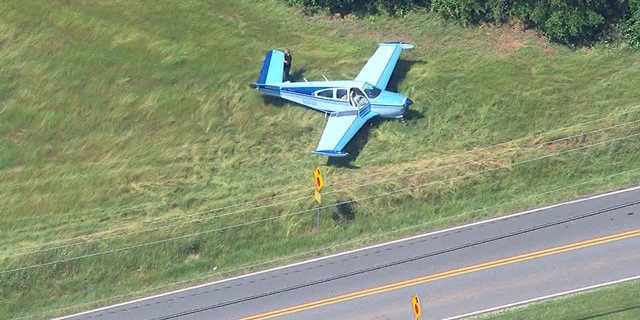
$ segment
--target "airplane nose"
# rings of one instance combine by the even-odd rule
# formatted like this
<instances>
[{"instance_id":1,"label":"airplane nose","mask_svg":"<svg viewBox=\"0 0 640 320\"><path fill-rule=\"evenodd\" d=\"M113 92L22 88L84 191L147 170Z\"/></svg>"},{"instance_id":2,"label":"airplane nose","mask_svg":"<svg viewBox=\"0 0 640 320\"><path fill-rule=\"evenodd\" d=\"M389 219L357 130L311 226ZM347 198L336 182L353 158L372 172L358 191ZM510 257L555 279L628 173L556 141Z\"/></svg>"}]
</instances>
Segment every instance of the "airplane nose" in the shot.
<instances>
[{"instance_id":1,"label":"airplane nose","mask_svg":"<svg viewBox=\"0 0 640 320\"><path fill-rule=\"evenodd\" d=\"M413 101L411 99L407 98L405 101L405 107L408 107L413 104Z\"/></svg>"}]
</instances>

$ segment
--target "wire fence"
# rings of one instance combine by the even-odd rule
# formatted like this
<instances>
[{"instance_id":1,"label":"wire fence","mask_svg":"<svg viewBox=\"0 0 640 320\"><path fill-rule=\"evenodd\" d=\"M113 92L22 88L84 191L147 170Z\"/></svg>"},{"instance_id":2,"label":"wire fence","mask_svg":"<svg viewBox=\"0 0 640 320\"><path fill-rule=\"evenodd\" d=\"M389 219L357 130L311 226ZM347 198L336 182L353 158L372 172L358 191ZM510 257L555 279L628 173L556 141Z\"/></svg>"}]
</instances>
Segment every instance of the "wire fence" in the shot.
<instances>
[{"instance_id":1,"label":"wire fence","mask_svg":"<svg viewBox=\"0 0 640 320\"><path fill-rule=\"evenodd\" d=\"M247 264L224 271L219 271L189 279L178 281L163 285L87 302L69 305L59 308L49 310L45 312L35 313L13 318L17 320L58 314L64 311L83 309L92 306L121 301L125 298L136 297L145 294L153 293L172 288L178 288L186 284L199 283L206 281L211 281L246 270L254 270L260 267L270 266L279 263L284 263L298 259L305 258L325 252L332 252L339 248L350 247L355 245L370 244L377 239L383 239L395 234L402 234L412 230L421 230L426 227L451 220L461 219L476 213L485 211L509 205L526 203L531 200L549 194L556 194L562 191L569 190L615 177L636 172L640 172L640 167L636 167L632 169L592 179L582 182L535 194L509 201L437 219L385 232L378 233L367 237L358 238L286 256L255 263Z\"/></svg>"},{"instance_id":2,"label":"wire fence","mask_svg":"<svg viewBox=\"0 0 640 320\"><path fill-rule=\"evenodd\" d=\"M551 134L569 130L615 118L626 115L638 112L640 108L630 108L632 109L612 115L584 122L579 123L569 126L559 128L529 136L516 139L496 144L490 146L482 147L461 152L451 156L459 156L471 153L485 151L534 138L547 134ZM300 193L313 191L315 187L296 189L277 195L257 199L235 204L200 211L192 214L203 214L210 213L247 205L259 202L268 201ZM369 173L347 179L327 183L326 186L333 186L343 184L354 181L369 179L395 171L394 167L377 172ZM122 206L117 210L124 210L113 215L119 215L123 213L133 212L141 209L148 208L148 206L140 205ZM42 219L54 215L64 215L59 213L49 213L47 214L39 215L37 219ZM90 209L74 213L79 214L96 211L95 209ZM32 217L25 217L23 218L15 218L18 220L32 220ZM151 208L159 208L163 206L151 206ZM414 166L408 166L408 170Z\"/></svg>"},{"instance_id":3,"label":"wire fence","mask_svg":"<svg viewBox=\"0 0 640 320\"><path fill-rule=\"evenodd\" d=\"M596 147L613 142L620 141L640 136L640 133L636 133L591 144L563 151L548 154L538 157L508 164L484 170L443 179L408 187L395 189L390 191L362 197L329 205L323 205L319 209L325 209L347 204L364 201L396 194L423 187L465 179L483 174L534 162L578 151ZM317 210L313 208L290 213L283 214L224 227L206 230L174 237L167 238L124 247L82 255L70 258L35 264L0 271L0 274L4 274L67 262L75 261L92 257L120 252L162 243L228 230L267 222L283 218L303 214ZM155 231L173 226L163 226L154 229ZM192 221L184 223L191 223Z\"/></svg>"},{"instance_id":4,"label":"wire fence","mask_svg":"<svg viewBox=\"0 0 640 320\"><path fill-rule=\"evenodd\" d=\"M4 259L62 249L80 245L84 245L92 243L100 242L152 232L170 228L175 228L191 224L229 216L248 213L254 211L293 203L313 199L313 196L306 196L244 209L206 217L193 219L182 222L139 230L77 242L73 243L35 250L23 252L18 251L34 247L24 247L0 252L0 259ZM346 191L401 179L439 171L459 166L468 165L489 159L487 158L481 158L462 161L420 171L418 171L378 180L372 179L366 183L349 186L324 193L324 196L341 193ZM639 123L640 120L635 120L614 125L548 141L530 146L526 149L533 149L548 145L570 140L585 136ZM146 224L150 225L174 221L180 219L187 219L213 212L212 210L206 210L185 215L157 220ZM56 240L44 243L38 244L38 246L43 247L58 243L70 242L85 239L90 235L85 235L72 238ZM102 233L107 234L139 228L138 224L130 226L100 231ZM499 153L494 153L489 156L490 158L499 155ZM235 206L226 206L225 208L231 208ZM522 147L519 151L523 151Z\"/></svg>"}]
</instances>

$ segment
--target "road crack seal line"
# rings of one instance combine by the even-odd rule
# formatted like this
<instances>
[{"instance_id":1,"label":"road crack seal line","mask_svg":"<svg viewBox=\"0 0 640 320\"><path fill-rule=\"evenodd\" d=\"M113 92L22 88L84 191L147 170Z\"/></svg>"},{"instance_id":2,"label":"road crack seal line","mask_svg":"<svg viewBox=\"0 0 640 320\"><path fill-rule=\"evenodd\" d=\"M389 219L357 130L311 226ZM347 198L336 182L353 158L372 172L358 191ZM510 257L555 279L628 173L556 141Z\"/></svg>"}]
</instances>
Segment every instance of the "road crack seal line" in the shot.
<instances>
[{"instance_id":1,"label":"road crack seal line","mask_svg":"<svg viewBox=\"0 0 640 320\"><path fill-rule=\"evenodd\" d=\"M209 310L265 297L281 293L295 290L352 276L382 269L402 264L459 250L526 233L569 222L601 214L611 211L640 204L640 200L637 200L579 215L512 232L499 236L489 238L429 253L381 265L334 276L294 286L255 295L236 300L203 307L174 314L150 319L148 320L159 320L172 319ZM124 308L112 312L115 313L125 312L139 307L140 306ZM88 319L100 317L105 314L99 314L97 315L84 317ZM190 296L197 296L205 293L204 292L191 294ZM156 304L169 302L169 299L154 303ZM311 270L316 267L309 267L305 269L296 271ZM222 290L231 288L231 286L226 286ZM382 250L373 252L378 255ZM424 242L429 239L423 239L418 242ZM142 307L147 307L151 305L147 303ZM258 281L264 281L267 279L263 278ZM326 264L335 264L331 261ZM222 291L219 288L213 291Z\"/></svg>"},{"instance_id":2,"label":"road crack seal line","mask_svg":"<svg viewBox=\"0 0 640 320\"><path fill-rule=\"evenodd\" d=\"M640 229L630 231L606 236L582 241L566 245L492 261L424 276L390 284L363 290L325 299L315 301L281 309L267 312L243 318L236 320L262 320L323 306L376 294L443 279L502 266L534 259L569 251L576 250L596 245L640 236Z\"/></svg>"},{"instance_id":3,"label":"road crack seal line","mask_svg":"<svg viewBox=\"0 0 640 320\"><path fill-rule=\"evenodd\" d=\"M349 272L280 289L254 295L234 300L219 303L190 310L184 311L169 315L153 318L148 320L164 320L173 319L206 311L236 304L304 288L333 281L371 272L431 257L496 241L562 224L606 213L612 211L640 204L640 200L636 200L621 204L574 216L522 229L497 236L448 248L411 257L388 263L359 270ZM311 267L306 269L313 269Z\"/></svg>"}]
</instances>

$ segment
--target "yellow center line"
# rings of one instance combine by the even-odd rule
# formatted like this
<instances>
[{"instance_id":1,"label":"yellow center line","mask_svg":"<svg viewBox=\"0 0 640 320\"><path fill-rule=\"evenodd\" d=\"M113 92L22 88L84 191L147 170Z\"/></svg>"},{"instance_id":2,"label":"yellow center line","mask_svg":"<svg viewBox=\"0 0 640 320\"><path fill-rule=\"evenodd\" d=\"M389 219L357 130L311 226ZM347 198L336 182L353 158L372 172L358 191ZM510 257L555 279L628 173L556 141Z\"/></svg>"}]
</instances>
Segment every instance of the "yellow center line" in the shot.
<instances>
[{"instance_id":1,"label":"yellow center line","mask_svg":"<svg viewBox=\"0 0 640 320\"><path fill-rule=\"evenodd\" d=\"M566 245L501 259L479 264L451 270L437 273L403 281L346 294L330 298L315 301L251 316L238 319L236 320L262 320L310 309L380 293L447 278L520 262L555 254L579 249L633 237L640 236L640 229L634 230L597 238L582 241Z\"/></svg>"}]
</instances>

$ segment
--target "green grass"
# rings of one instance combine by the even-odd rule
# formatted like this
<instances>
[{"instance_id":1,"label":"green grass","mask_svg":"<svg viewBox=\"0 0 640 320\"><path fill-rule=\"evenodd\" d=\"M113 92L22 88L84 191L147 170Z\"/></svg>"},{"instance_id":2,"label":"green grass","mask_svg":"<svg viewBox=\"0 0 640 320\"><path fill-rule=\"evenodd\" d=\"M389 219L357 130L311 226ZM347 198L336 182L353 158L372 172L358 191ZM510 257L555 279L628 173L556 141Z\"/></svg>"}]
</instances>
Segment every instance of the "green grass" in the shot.
<instances>
[{"instance_id":1,"label":"green grass","mask_svg":"<svg viewBox=\"0 0 640 320\"><path fill-rule=\"evenodd\" d=\"M474 319L491 320L534 320L539 319L594 320L614 319L619 320L634 320L640 318L640 285L637 281L617 285L596 290L542 302L530 305L520 308L511 309L487 316L481 316Z\"/></svg>"},{"instance_id":2,"label":"green grass","mask_svg":"<svg viewBox=\"0 0 640 320\"><path fill-rule=\"evenodd\" d=\"M535 34L506 28L461 28L419 10L400 20L383 17L339 20L305 16L277 1L167 0L96 1L64 0L5 1L0 2L0 260L0 319L33 315L37 318L66 313L341 250L638 183L640 177L638 140L640 112L639 92L640 54L625 49L600 47L575 51L545 42ZM397 121L382 121L364 130L350 147L358 154L349 167L326 165L326 159L309 153L316 145L326 122L322 115L298 106L267 99L247 86L256 79L267 49L290 47L294 56L293 71L304 67L306 79L353 78L374 51L376 41L403 40L416 44L416 50L405 52L390 86L414 99L414 119L406 126ZM336 222L337 208L322 208L320 237L315 238L311 171L321 163L327 186L324 191L324 204L351 201L354 220ZM274 196L279 197L232 207L224 207ZM264 222L219 230L259 220Z\"/></svg>"}]
</instances>

